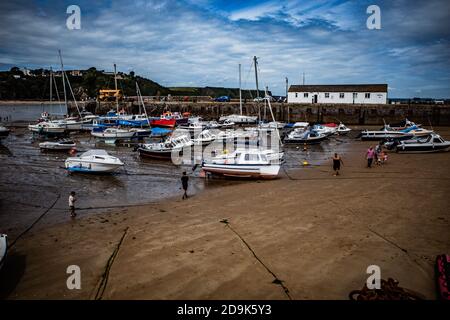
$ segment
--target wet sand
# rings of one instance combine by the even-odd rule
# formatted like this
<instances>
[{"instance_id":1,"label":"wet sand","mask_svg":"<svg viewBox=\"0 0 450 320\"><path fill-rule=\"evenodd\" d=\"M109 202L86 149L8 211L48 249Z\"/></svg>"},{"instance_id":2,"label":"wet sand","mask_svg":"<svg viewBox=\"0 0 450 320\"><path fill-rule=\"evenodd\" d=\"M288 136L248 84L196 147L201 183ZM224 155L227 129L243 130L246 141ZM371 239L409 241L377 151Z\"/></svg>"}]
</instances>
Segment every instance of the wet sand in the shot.
<instances>
[{"instance_id":1,"label":"wet sand","mask_svg":"<svg viewBox=\"0 0 450 320\"><path fill-rule=\"evenodd\" d=\"M449 153L409 155L390 153L387 165L370 169L365 168L364 152L370 143L355 141L343 156L344 166L340 177L332 177L331 165L291 168L274 181L253 181L211 189L206 186L204 191L183 202L180 197L166 199L144 206L116 209L93 215L80 214L74 221L68 219L45 228L33 229L18 240L11 250L8 262L0 276L0 297L11 299L288 299L348 299L349 291L361 288L367 279L366 268L370 265L380 265L382 279L393 278L400 280L400 286L416 291L428 299L435 299L434 260L436 255L450 252L450 226L449 203L450 181ZM74 264L81 267L82 290L68 290L66 286L66 267ZM450 130L438 131L448 140ZM274 282L275 278L281 280L283 286Z\"/></svg>"}]
</instances>

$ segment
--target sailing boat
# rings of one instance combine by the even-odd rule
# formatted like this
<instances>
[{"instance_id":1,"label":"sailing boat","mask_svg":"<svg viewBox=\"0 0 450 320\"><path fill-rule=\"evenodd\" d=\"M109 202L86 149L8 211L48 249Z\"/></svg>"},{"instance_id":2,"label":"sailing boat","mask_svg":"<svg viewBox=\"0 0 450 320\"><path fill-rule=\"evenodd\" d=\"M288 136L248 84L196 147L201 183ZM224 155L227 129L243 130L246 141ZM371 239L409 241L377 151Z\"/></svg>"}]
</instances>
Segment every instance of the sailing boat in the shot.
<instances>
[{"instance_id":1,"label":"sailing boat","mask_svg":"<svg viewBox=\"0 0 450 320\"><path fill-rule=\"evenodd\" d=\"M239 115L235 114L224 116L219 117L219 122L229 122L237 124L249 124L256 123L257 121L257 117L255 116L247 116L243 115L242 104L242 100L241 79L241 64L239 64L239 91L240 109L240 113Z\"/></svg>"}]
</instances>

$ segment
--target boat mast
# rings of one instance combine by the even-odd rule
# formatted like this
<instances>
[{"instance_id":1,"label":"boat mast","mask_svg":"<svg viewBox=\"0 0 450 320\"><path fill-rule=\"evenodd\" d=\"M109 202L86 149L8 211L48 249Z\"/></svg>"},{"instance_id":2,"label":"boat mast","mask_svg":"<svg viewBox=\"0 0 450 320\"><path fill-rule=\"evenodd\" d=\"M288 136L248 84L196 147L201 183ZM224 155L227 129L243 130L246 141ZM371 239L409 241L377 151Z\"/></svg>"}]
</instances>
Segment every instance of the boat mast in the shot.
<instances>
[{"instance_id":1,"label":"boat mast","mask_svg":"<svg viewBox=\"0 0 450 320\"><path fill-rule=\"evenodd\" d=\"M116 65L114 62L114 73L115 89L116 101L116 105L117 115L119 115L119 106L118 101L117 86L117 82L116 69Z\"/></svg>"},{"instance_id":2,"label":"boat mast","mask_svg":"<svg viewBox=\"0 0 450 320\"><path fill-rule=\"evenodd\" d=\"M288 77L285 78L286 84L286 95L287 111L287 121L289 124L290 120L290 111L288 101L288 83L289 85Z\"/></svg>"},{"instance_id":3,"label":"boat mast","mask_svg":"<svg viewBox=\"0 0 450 320\"><path fill-rule=\"evenodd\" d=\"M240 107L240 113L241 117L243 113L242 104L242 98L241 81L241 64L239 64L239 91Z\"/></svg>"},{"instance_id":4,"label":"boat mast","mask_svg":"<svg viewBox=\"0 0 450 320\"><path fill-rule=\"evenodd\" d=\"M140 103L139 107L142 103L142 107L146 116L147 122L149 127L150 125L150 120L149 120L143 100L138 83L136 80L136 92L137 92Z\"/></svg>"},{"instance_id":5,"label":"boat mast","mask_svg":"<svg viewBox=\"0 0 450 320\"><path fill-rule=\"evenodd\" d=\"M268 104L269 110L270 111L272 118L272 120L276 125L276 121L271 107L270 96L268 94L268 88L266 85L265 94L265 101L266 99ZM277 126L275 126L275 129L277 133L277 135L281 145L283 145L279 131Z\"/></svg>"},{"instance_id":6,"label":"boat mast","mask_svg":"<svg viewBox=\"0 0 450 320\"><path fill-rule=\"evenodd\" d=\"M53 99L52 98L52 89L53 85L52 80L52 67L50 67L50 79L49 77L50 85L50 103L51 103Z\"/></svg>"},{"instance_id":7,"label":"boat mast","mask_svg":"<svg viewBox=\"0 0 450 320\"><path fill-rule=\"evenodd\" d=\"M66 114L68 114L67 97L65 84L64 73L64 69L62 57L61 52L61 50L58 50L59 58L60 58L61 68L61 73L63 84L64 98L66 110Z\"/></svg>"},{"instance_id":8,"label":"boat mast","mask_svg":"<svg viewBox=\"0 0 450 320\"><path fill-rule=\"evenodd\" d=\"M254 61L255 74L256 86L256 98L258 106L258 113L259 123L261 120L261 112L259 104L259 88L257 66L258 65L257 58L255 55L253 59Z\"/></svg>"}]
</instances>

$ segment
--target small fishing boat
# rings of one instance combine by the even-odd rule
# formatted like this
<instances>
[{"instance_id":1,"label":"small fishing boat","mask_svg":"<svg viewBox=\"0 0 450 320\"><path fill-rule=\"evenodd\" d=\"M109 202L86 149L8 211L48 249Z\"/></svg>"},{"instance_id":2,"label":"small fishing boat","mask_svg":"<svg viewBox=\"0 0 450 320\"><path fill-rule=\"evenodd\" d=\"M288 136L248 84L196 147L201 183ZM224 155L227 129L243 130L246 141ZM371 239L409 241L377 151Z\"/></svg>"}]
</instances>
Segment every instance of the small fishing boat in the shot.
<instances>
[{"instance_id":1,"label":"small fishing boat","mask_svg":"<svg viewBox=\"0 0 450 320\"><path fill-rule=\"evenodd\" d=\"M351 129L347 127L342 123L340 123L337 127L337 131L336 131L338 135L345 135L349 133L352 129Z\"/></svg>"},{"instance_id":2,"label":"small fishing boat","mask_svg":"<svg viewBox=\"0 0 450 320\"><path fill-rule=\"evenodd\" d=\"M309 127L309 123L307 122L296 122L291 126L294 128L298 128L305 129Z\"/></svg>"},{"instance_id":3,"label":"small fishing boat","mask_svg":"<svg viewBox=\"0 0 450 320\"><path fill-rule=\"evenodd\" d=\"M125 165L119 158L111 156L104 150L99 149L99 150L93 149L95 150L90 150L76 157L70 157L66 159L65 164L66 169L70 172L93 173L110 173L115 171L121 167Z\"/></svg>"},{"instance_id":4,"label":"small fishing boat","mask_svg":"<svg viewBox=\"0 0 450 320\"><path fill-rule=\"evenodd\" d=\"M29 130L35 133L41 134L44 135L60 135L65 133L65 128L51 122L40 122L31 126L31 123L28 127Z\"/></svg>"},{"instance_id":5,"label":"small fishing boat","mask_svg":"<svg viewBox=\"0 0 450 320\"><path fill-rule=\"evenodd\" d=\"M162 114L159 119L152 119L150 123L152 127L159 127L172 128L176 126L177 125L187 124L189 120L189 118L188 117L184 117L178 113L176 112L173 113L169 111L167 111Z\"/></svg>"},{"instance_id":6,"label":"small fishing boat","mask_svg":"<svg viewBox=\"0 0 450 320\"><path fill-rule=\"evenodd\" d=\"M60 140L62 141L50 142L52 141L43 142L39 144L40 149L45 150L64 151L74 149L76 148L76 144L71 140Z\"/></svg>"},{"instance_id":7,"label":"small fishing boat","mask_svg":"<svg viewBox=\"0 0 450 320\"><path fill-rule=\"evenodd\" d=\"M400 141L398 145L396 145L396 151L400 153L428 153L448 151L450 150L450 141L445 141L439 134L432 133L428 137L424 138L417 137L416 139L406 140Z\"/></svg>"},{"instance_id":8,"label":"small fishing boat","mask_svg":"<svg viewBox=\"0 0 450 320\"><path fill-rule=\"evenodd\" d=\"M326 126L324 125L317 124L312 127L312 130L318 132L316 133L322 134L326 136L330 136L336 133L337 131L337 127Z\"/></svg>"},{"instance_id":9,"label":"small fishing boat","mask_svg":"<svg viewBox=\"0 0 450 320\"><path fill-rule=\"evenodd\" d=\"M134 138L138 138L138 139L146 137L150 137L152 134L152 130L148 128L133 128L128 131L133 132L136 134L132 137Z\"/></svg>"},{"instance_id":10,"label":"small fishing boat","mask_svg":"<svg viewBox=\"0 0 450 320\"><path fill-rule=\"evenodd\" d=\"M406 118L404 118L406 119L398 123L393 123L389 124L389 127L393 130L403 130L408 128L414 126L420 127L422 125L415 124L415 123L411 121Z\"/></svg>"},{"instance_id":11,"label":"small fishing boat","mask_svg":"<svg viewBox=\"0 0 450 320\"><path fill-rule=\"evenodd\" d=\"M173 153L181 153L184 147L192 147L193 142L188 135L182 135L175 138L169 138L165 141L160 143L156 143L142 144L138 146L137 150L140 156L143 157L153 158L160 159L170 159Z\"/></svg>"},{"instance_id":12,"label":"small fishing boat","mask_svg":"<svg viewBox=\"0 0 450 320\"><path fill-rule=\"evenodd\" d=\"M92 130L91 135L97 138L108 141L113 142L117 140L127 140L132 138L136 135L136 131L135 130L127 129L115 128L111 127L99 132L93 131Z\"/></svg>"},{"instance_id":13,"label":"small fishing boat","mask_svg":"<svg viewBox=\"0 0 450 320\"><path fill-rule=\"evenodd\" d=\"M3 234L0 234L0 270L1 270L5 263L7 255L8 248L8 244L7 235Z\"/></svg>"},{"instance_id":14,"label":"small fishing boat","mask_svg":"<svg viewBox=\"0 0 450 320\"><path fill-rule=\"evenodd\" d=\"M213 142L216 138L216 136L212 134L209 130L204 130L194 139L192 140L194 144L195 145L199 145L204 146L208 145Z\"/></svg>"},{"instance_id":15,"label":"small fishing boat","mask_svg":"<svg viewBox=\"0 0 450 320\"><path fill-rule=\"evenodd\" d=\"M328 136L313 130L308 129L306 130L301 129L297 128L290 132L287 137L284 138L284 142L288 144L317 144L321 142L326 139L327 139Z\"/></svg>"},{"instance_id":16,"label":"small fishing boat","mask_svg":"<svg viewBox=\"0 0 450 320\"><path fill-rule=\"evenodd\" d=\"M142 114L138 115L133 115L129 118L123 119L119 119L116 121L118 125L124 126L139 127L146 127L150 126L150 124L151 120L149 119L148 118L146 114Z\"/></svg>"},{"instance_id":17,"label":"small fishing boat","mask_svg":"<svg viewBox=\"0 0 450 320\"><path fill-rule=\"evenodd\" d=\"M402 130L399 130L400 132L412 134L415 136L427 136L434 132L432 130L428 130L417 126L418 125L414 125Z\"/></svg>"},{"instance_id":18,"label":"small fishing boat","mask_svg":"<svg viewBox=\"0 0 450 320\"><path fill-rule=\"evenodd\" d=\"M0 126L0 140L7 138L10 132L10 130L3 126Z\"/></svg>"},{"instance_id":19,"label":"small fishing boat","mask_svg":"<svg viewBox=\"0 0 450 320\"><path fill-rule=\"evenodd\" d=\"M233 152L219 155L208 160L204 160L202 163L202 168L205 172L215 174L232 177L255 178L260 178L267 179L276 178L280 169L280 164L273 164L267 157L265 153L257 149L238 149Z\"/></svg>"},{"instance_id":20,"label":"small fishing boat","mask_svg":"<svg viewBox=\"0 0 450 320\"><path fill-rule=\"evenodd\" d=\"M412 138L414 135L410 133L406 133L399 130L394 130L387 125L386 125L380 130L371 131L369 130L365 130L361 132L360 136L362 141L377 140L384 140L388 139L393 138L404 140Z\"/></svg>"}]
</instances>

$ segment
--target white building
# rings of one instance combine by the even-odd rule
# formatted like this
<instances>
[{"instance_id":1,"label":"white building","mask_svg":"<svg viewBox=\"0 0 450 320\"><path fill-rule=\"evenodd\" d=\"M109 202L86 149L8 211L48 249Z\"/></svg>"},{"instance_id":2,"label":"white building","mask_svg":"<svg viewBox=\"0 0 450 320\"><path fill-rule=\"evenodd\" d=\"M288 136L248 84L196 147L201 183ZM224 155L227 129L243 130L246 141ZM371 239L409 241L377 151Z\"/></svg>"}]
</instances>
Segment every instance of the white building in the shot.
<instances>
[{"instance_id":1,"label":"white building","mask_svg":"<svg viewBox=\"0 0 450 320\"><path fill-rule=\"evenodd\" d=\"M345 104L387 104L387 84L365 84L363 85L294 85L290 86L288 94L288 103L321 103L334 104L338 103Z\"/></svg>"}]
</instances>

